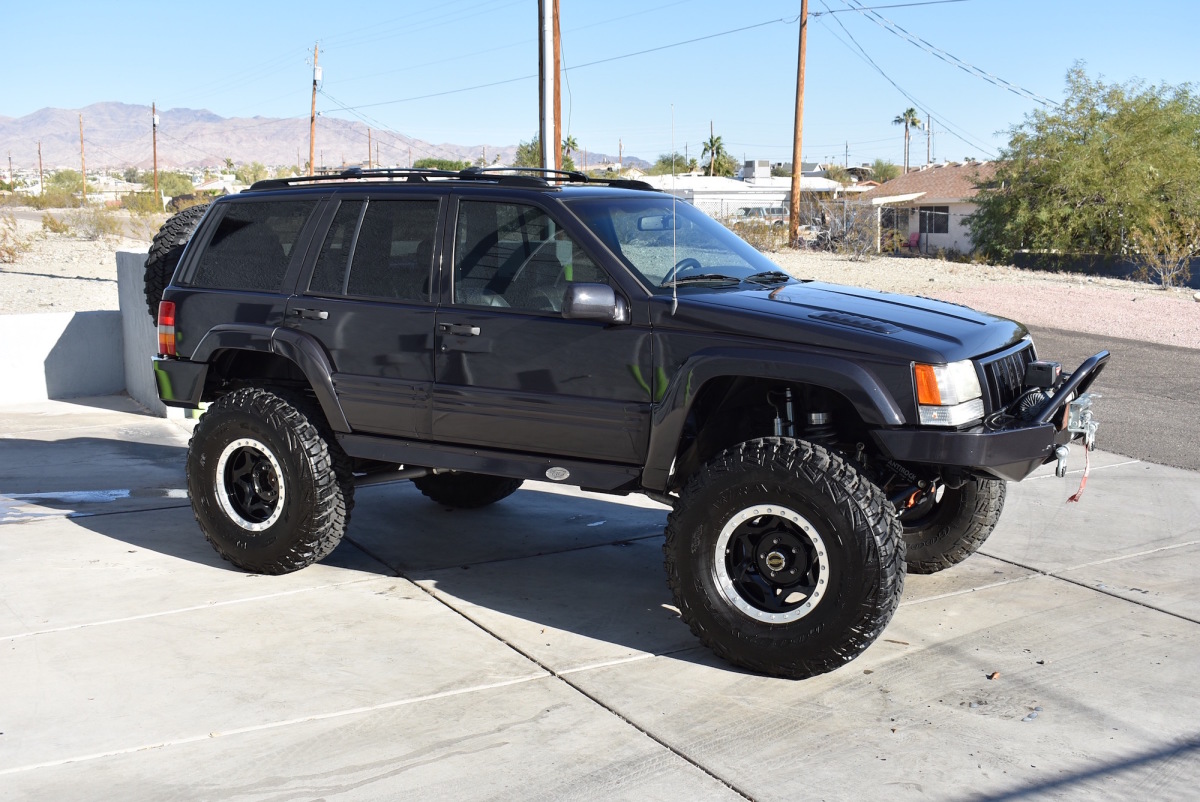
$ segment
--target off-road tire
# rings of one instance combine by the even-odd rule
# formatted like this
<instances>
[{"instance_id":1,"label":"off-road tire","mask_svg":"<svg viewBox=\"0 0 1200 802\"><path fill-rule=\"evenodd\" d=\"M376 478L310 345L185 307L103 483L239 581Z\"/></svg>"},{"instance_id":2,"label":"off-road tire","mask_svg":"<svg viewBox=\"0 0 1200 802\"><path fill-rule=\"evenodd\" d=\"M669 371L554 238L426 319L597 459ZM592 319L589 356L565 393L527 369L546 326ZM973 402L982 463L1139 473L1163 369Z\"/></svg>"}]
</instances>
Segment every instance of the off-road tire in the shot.
<instances>
[{"instance_id":1,"label":"off-road tire","mask_svg":"<svg viewBox=\"0 0 1200 802\"><path fill-rule=\"evenodd\" d=\"M774 437L752 440L733 446L706 463L687 483L667 523L664 550L668 582L681 615L694 634L720 658L754 671L796 679L822 674L844 665L866 649L883 631L899 603L904 581L904 547L899 523L881 490L839 456L807 441ZM792 593L781 600L796 607L781 617L802 616L778 623L762 619L772 613L755 609L746 595L740 595L742 610L729 589L721 589L722 575L730 576L734 537L726 534L730 527L764 525L786 528L799 533L806 524L817 537L804 546L819 563L808 598L789 603ZM769 527L751 553L775 547L760 545L774 540ZM756 514L741 525L736 521L750 513ZM804 524L788 524L793 517Z\"/></svg>"},{"instance_id":2,"label":"off-road tire","mask_svg":"<svg viewBox=\"0 0 1200 802\"><path fill-rule=\"evenodd\" d=\"M908 512L900 516L906 548L908 571L915 574L930 574L947 569L961 562L978 550L996 526L1004 506L1007 484L1001 479L972 479L958 489L946 488L941 500L929 512L923 513L918 509L914 518Z\"/></svg>"},{"instance_id":3,"label":"off-road tire","mask_svg":"<svg viewBox=\"0 0 1200 802\"><path fill-rule=\"evenodd\" d=\"M353 499L353 478L346 455L328 433L318 410L310 400L274 388L247 387L221 397L201 416L189 444L186 472L193 512L207 540L222 557L246 571L277 575L301 569L328 556L338 546L348 525ZM244 464L257 464L247 480Z\"/></svg>"},{"instance_id":4,"label":"off-road tire","mask_svg":"<svg viewBox=\"0 0 1200 802\"><path fill-rule=\"evenodd\" d=\"M153 320L157 323L158 307L165 289L170 282L184 250L201 218L207 210L208 203L187 208L169 218L154 237L147 256L144 272L144 289L148 310Z\"/></svg>"},{"instance_id":5,"label":"off-road tire","mask_svg":"<svg viewBox=\"0 0 1200 802\"><path fill-rule=\"evenodd\" d=\"M489 475L469 473L448 473L444 474L434 474L414 479L413 482L417 489L433 501L446 506L459 509L471 509L483 507L499 501L509 496L521 487L523 480Z\"/></svg>"}]
</instances>

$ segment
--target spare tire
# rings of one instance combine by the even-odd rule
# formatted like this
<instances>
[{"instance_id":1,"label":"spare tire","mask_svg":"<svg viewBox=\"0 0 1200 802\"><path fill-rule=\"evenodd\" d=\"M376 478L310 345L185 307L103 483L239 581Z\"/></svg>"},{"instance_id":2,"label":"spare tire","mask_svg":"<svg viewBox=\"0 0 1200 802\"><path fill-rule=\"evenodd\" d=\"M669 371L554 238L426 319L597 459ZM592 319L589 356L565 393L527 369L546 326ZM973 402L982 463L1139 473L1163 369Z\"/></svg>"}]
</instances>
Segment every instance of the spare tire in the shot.
<instances>
[{"instance_id":1,"label":"spare tire","mask_svg":"<svg viewBox=\"0 0 1200 802\"><path fill-rule=\"evenodd\" d=\"M208 209L208 203L187 208L169 218L154 237L147 256L144 273L144 290L149 314L156 323L159 303L166 287L170 282L186 245L200 220Z\"/></svg>"}]
</instances>

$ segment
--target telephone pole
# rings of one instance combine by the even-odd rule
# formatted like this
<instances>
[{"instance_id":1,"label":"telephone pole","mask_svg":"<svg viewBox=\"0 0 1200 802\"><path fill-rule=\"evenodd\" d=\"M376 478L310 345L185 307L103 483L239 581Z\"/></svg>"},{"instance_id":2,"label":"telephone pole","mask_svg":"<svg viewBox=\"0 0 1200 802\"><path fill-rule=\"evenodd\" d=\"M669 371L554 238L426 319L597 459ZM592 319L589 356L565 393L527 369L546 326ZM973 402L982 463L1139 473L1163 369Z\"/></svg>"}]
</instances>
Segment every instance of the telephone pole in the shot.
<instances>
[{"instance_id":1,"label":"telephone pole","mask_svg":"<svg viewBox=\"0 0 1200 802\"><path fill-rule=\"evenodd\" d=\"M319 43L315 43L314 48L313 79L312 88L312 95L310 119L310 138L309 171L310 175L315 174L315 139L316 99L318 85L321 79L321 69L318 64L319 48Z\"/></svg>"},{"instance_id":2,"label":"telephone pole","mask_svg":"<svg viewBox=\"0 0 1200 802\"><path fill-rule=\"evenodd\" d=\"M541 148L541 167L561 169L561 146L560 137L561 115L560 95L558 82L560 69L559 30L558 20L559 0L538 0L539 24L539 136Z\"/></svg>"},{"instance_id":3,"label":"telephone pole","mask_svg":"<svg viewBox=\"0 0 1200 802\"><path fill-rule=\"evenodd\" d=\"M155 195L158 196L159 190L157 159L157 130L159 118L156 112L156 103L152 101L152 120L153 142L153 187Z\"/></svg>"},{"instance_id":4,"label":"telephone pole","mask_svg":"<svg viewBox=\"0 0 1200 802\"><path fill-rule=\"evenodd\" d=\"M79 114L80 147L81 153L82 190L82 197L83 205L87 204L86 189L86 165L84 147L83 127L82 118L82 114Z\"/></svg>"},{"instance_id":5,"label":"telephone pole","mask_svg":"<svg viewBox=\"0 0 1200 802\"><path fill-rule=\"evenodd\" d=\"M799 240L801 182L802 164L802 145L804 89L808 5L808 0L801 0L801 9L799 31L798 64L794 132L793 163L789 209L789 243L795 244Z\"/></svg>"},{"instance_id":6,"label":"telephone pole","mask_svg":"<svg viewBox=\"0 0 1200 802\"><path fill-rule=\"evenodd\" d=\"M41 143L39 139L37 144L38 150L39 176L39 196L44 196L44 191L43 166L42 161Z\"/></svg>"},{"instance_id":7,"label":"telephone pole","mask_svg":"<svg viewBox=\"0 0 1200 802\"><path fill-rule=\"evenodd\" d=\"M372 134L371 129L372 128L368 127L368 169L372 169Z\"/></svg>"}]
</instances>

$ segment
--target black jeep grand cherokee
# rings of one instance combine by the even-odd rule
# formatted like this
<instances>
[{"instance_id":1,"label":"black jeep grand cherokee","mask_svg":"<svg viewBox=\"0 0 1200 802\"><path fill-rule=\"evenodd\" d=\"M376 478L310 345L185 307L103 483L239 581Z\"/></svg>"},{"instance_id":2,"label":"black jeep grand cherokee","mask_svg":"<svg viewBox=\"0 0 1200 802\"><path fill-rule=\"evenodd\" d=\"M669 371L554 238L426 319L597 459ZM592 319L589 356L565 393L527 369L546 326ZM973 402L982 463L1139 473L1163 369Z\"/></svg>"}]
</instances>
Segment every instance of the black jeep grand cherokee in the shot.
<instances>
[{"instance_id":1,"label":"black jeep grand cherokee","mask_svg":"<svg viewBox=\"0 0 1200 802\"><path fill-rule=\"evenodd\" d=\"M269 181L169 220L150 251L146 287L159 324L160 354L154 363L163 402L189 408L208 402L190 445L186 469L193 508L206 537L225 558L248 571L291 572L328 556L347 530L355 485L410 478L430 499L469 508L499 501L533 478L619 495L639 491L670 506L664 549L669 584L682 617L715 653L750 669L796 678L826 672L853 659L879 635L897 607L906 570L926 573L949 567L975 551L992 530L1004 504L1005 484L1064 456L1072 439L1091 447L1096 427L1086 392L1109 356L1102 351L1069 375L1038 358L1023 326L952 304L795 279L688 203L631 181L597 182L572 172L381 170Z\"/></svg>"}]
</instances>

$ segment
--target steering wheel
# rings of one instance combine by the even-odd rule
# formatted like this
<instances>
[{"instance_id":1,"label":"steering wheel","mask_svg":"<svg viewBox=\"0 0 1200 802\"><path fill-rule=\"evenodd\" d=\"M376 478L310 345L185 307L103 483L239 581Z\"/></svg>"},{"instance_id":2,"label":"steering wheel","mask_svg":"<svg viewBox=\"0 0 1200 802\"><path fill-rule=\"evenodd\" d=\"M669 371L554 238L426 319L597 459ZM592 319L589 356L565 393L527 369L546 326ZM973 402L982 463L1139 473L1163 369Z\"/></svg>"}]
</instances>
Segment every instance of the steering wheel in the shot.
<instances>
[{"instance_id":1,"label":"steering wheel","mask_svg":"<svg viewBox=\"0 0 1200 802\"><path fill-rule=\"evenodd\" d=\"M676 279L677 275L682 271L701 268L701 264L696 258L686 257L676 263L668 272L661 282L659 286L666 286Z\"/></svg>"}]
</instances>

